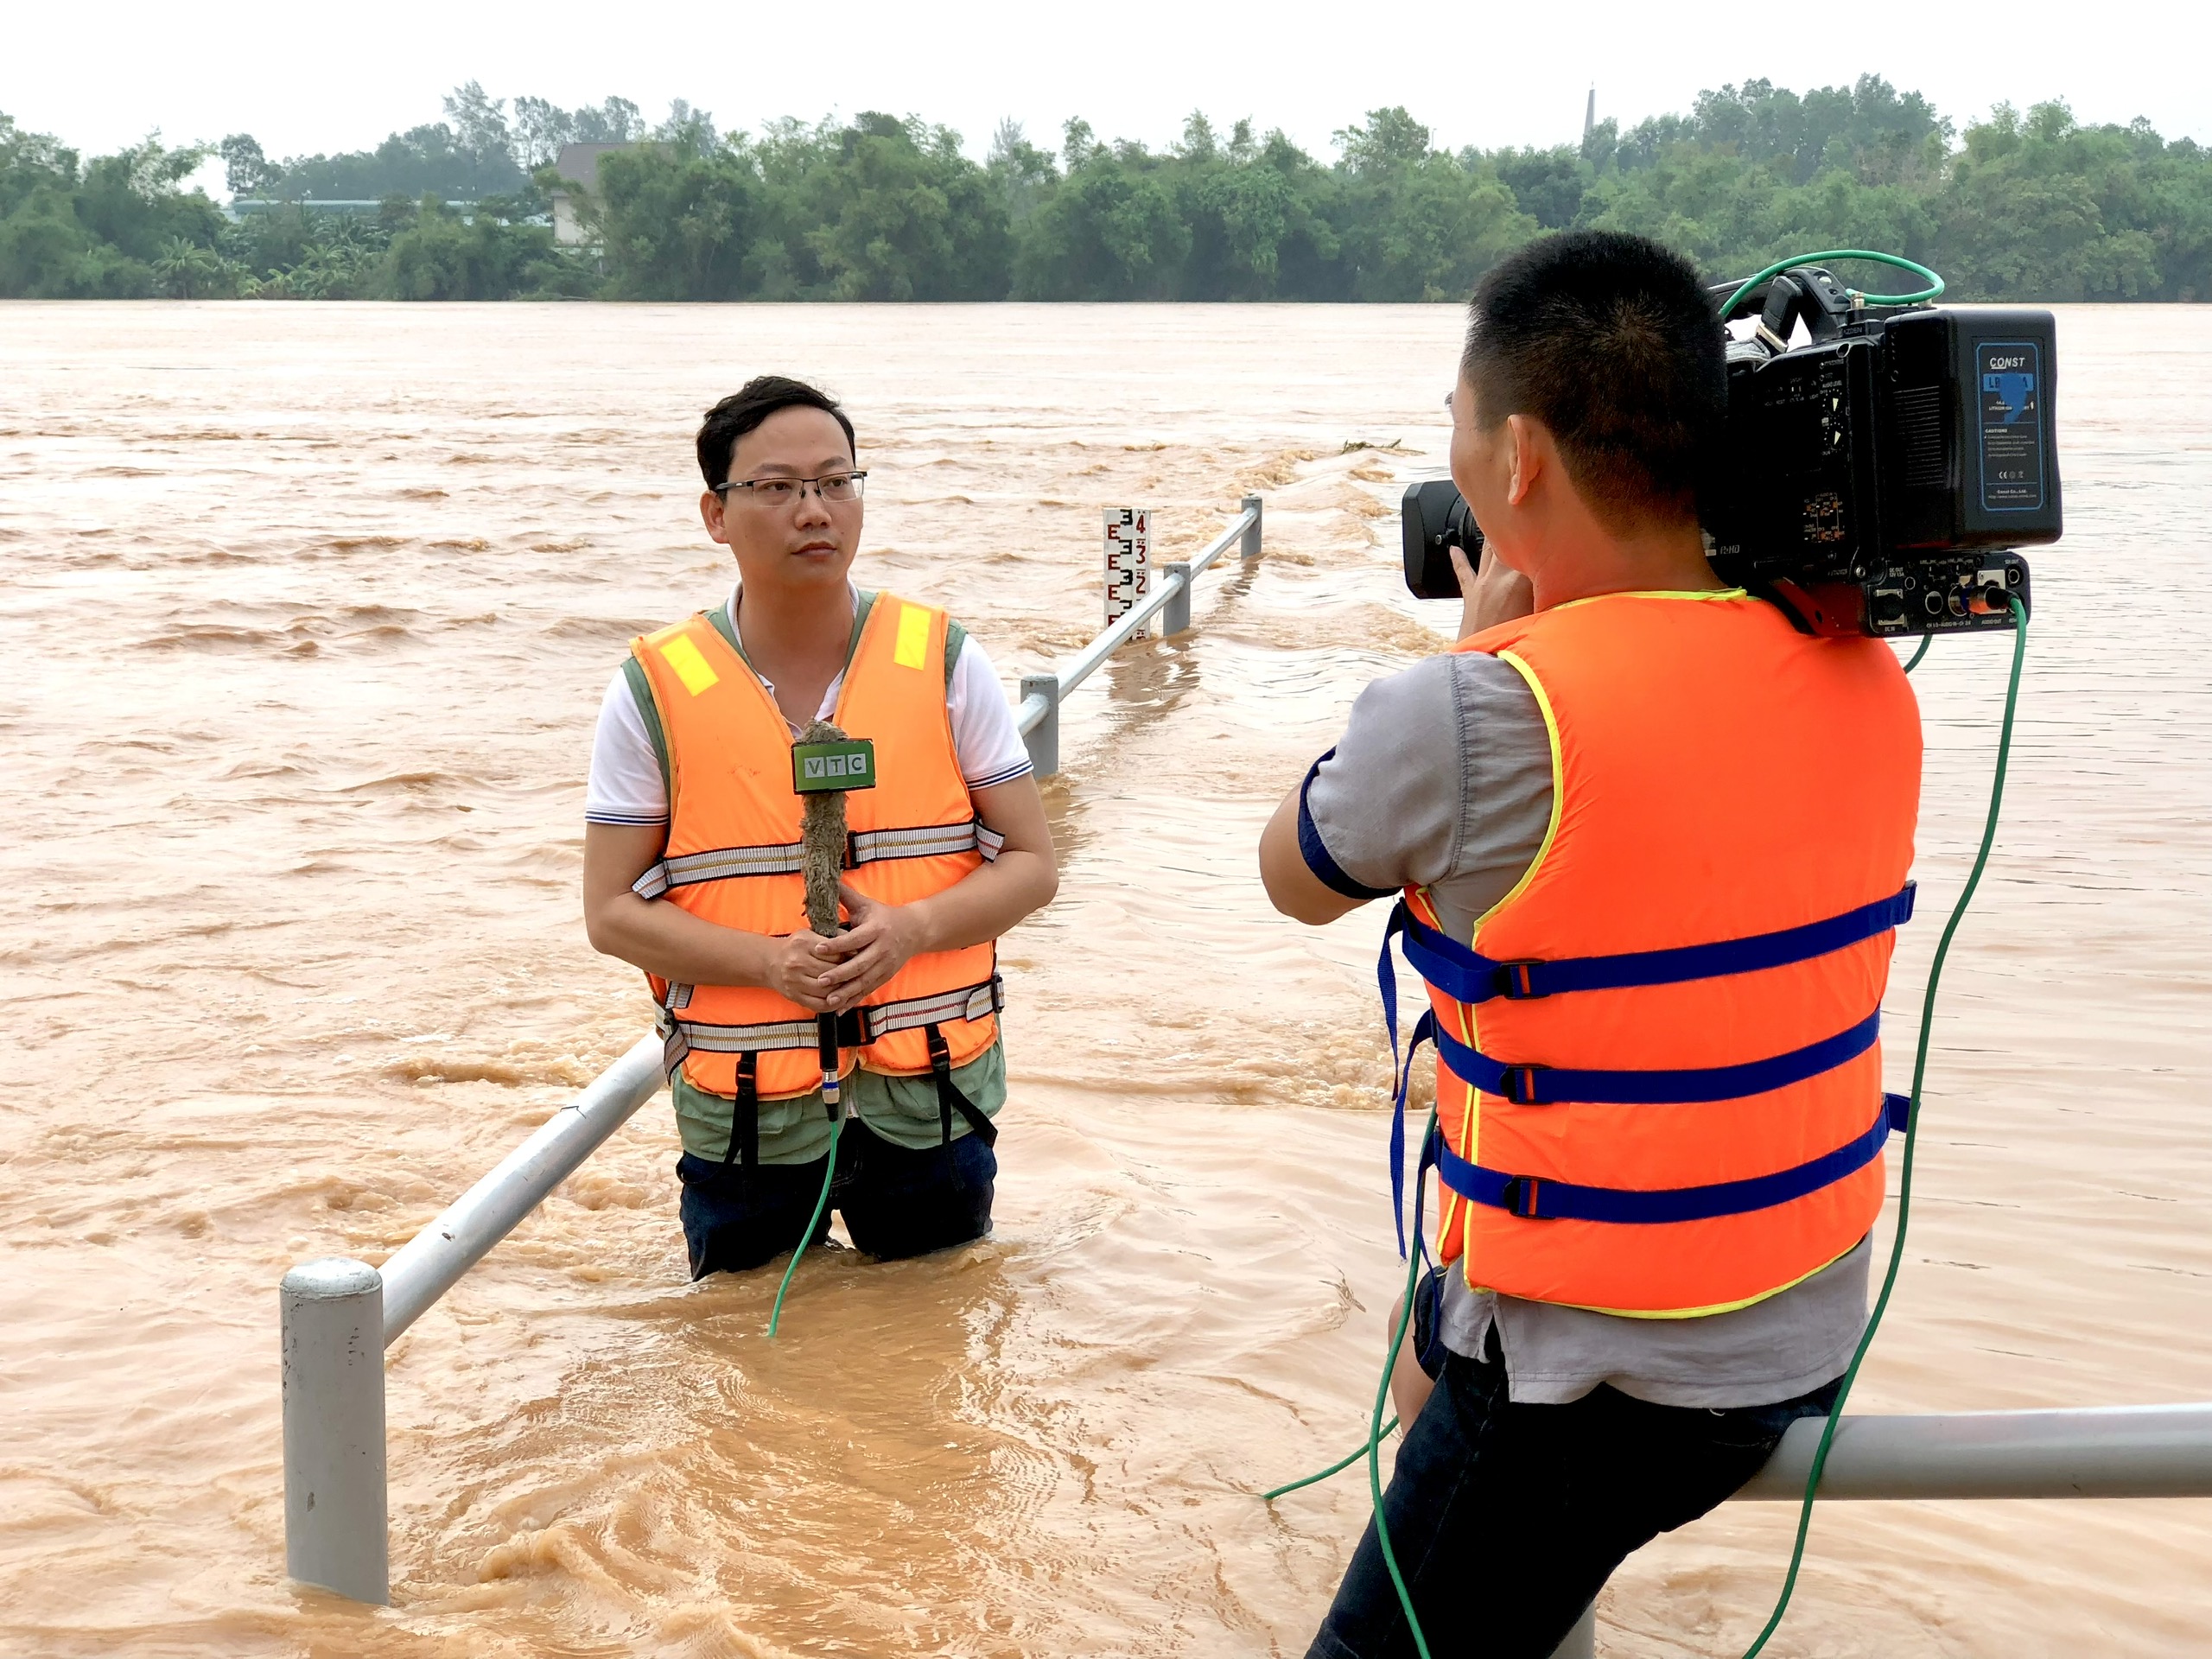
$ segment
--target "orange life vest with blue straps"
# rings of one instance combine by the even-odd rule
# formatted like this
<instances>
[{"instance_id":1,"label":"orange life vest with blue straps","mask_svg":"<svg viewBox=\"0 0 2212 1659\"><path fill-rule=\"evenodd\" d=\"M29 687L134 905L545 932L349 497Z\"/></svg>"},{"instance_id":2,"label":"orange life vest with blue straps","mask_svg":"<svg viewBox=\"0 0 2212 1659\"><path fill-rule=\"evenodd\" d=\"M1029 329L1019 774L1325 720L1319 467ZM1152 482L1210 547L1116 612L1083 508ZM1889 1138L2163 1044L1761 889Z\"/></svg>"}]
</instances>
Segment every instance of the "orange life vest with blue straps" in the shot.
<instances>
[{"instance_id":1,"label":"orange life vest with blue straps","mask_svg":"<svg viewBox=\"0 0 2212 1659\"><path fill-rule=\"evenodd\" d=\"M793 785L791 728L761 681L705 613L632 642L665 736L671 823L664 856L633 884L640 897L664 899L722 926L774 936L805 929L802 799ZM847 668L834 719L849 736L874 741L877 784L847 795L847 882L873 898L905 905L949 888L996 853L1001 839L979 822L958 765L944 693L946 613L882 594L874 599ZM897 1076L937 1075L949 1139L953 1106L988 1140L990 1122L951 1088L949 1071L982 1056L995 1040L1002 991L992 943L916 956L840 1023L842 1065ZM740 1103L731 1155L737 1157L753 1102L810 1094L822 1083L816 1015L768 988L675 984L648 975L661 1014L667 1067L699 1089Z\"/></svg>"},{"instance_id":2,"label":"orange life vest with blue straps","mask_svg":"<svg viewBox=\"0 0 2212 1659\"><path fill-rule=\"evenodd\" d=\"M1414 1045L1433 1037L1438 1050L1438 1132L1423 1155L1440 1173L1440 1255L1460 1262L1468 1284L1520 1298L1646 1317L1694 1317L1745 1306L1792 1285L1850 1250L1872 1226L1884 1199L1883 1146L1904 1105L1883 1092L1878 1028L1896 925L1906 919L1922 758L1917 705L1895 656L1879 640L1802 637L1772 606L1731 593L1611 595L1562 606L1476 634L1456 649L1493 654L1522 676L1542 710L1553 747L1553 817L1539 856L1465 941L1449 938L1427 892L1408 888L1390 925L1430 995Z\"/></svg>"}]
</instances>

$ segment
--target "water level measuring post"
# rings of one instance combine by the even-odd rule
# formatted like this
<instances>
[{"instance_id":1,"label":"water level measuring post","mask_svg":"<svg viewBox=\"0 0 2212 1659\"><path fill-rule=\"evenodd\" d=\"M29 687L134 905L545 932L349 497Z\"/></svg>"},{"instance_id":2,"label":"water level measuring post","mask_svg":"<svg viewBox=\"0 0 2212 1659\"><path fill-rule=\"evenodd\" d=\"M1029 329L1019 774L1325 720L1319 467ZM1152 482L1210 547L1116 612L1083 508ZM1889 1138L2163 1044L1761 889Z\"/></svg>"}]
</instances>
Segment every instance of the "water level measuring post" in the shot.
<instances>
[{"instance_id":1,"label":"water level measuring post","mask_svg":"<svg viewBox=\"0 0 2212 1659\"><path fill-rule=\"evenodd\" d=\"M1109 628L1151 594L1150 534L1152 514L1147 508L1122 506L1103 510L1103 568L1104 625ZM1149 630L1141 623L1129 637L1137 639L1149 639Z\"/></svg>"},{"instance_id":2,"label":"water level measuring post","mask_svg":"<svg viewBox=\"0 0 2212 1659\"><path fill-rule=\"evenodd\" d=\"M1039 778L1052 776L1058 767L1058 709L1066 696L1125 643L1134 638L1149 637L1143 630L1156 614L1161 616L1163 636L1189 626L1189 594L1194 580L1232 546L1237 547L1247 573L1260 553L1261 497L1246 496L1236 517L1186 564L1172 564L1141 598L1134 599L1074 659L1052 674L1024 676L1015 719ZM1108 609L1112 617L1119 572L1115 564L1116 518L1128 513L1133 531L1142 517L1149 565L1150 512L1130 508L1108 510Z\"/></svg>"}]
</instances>

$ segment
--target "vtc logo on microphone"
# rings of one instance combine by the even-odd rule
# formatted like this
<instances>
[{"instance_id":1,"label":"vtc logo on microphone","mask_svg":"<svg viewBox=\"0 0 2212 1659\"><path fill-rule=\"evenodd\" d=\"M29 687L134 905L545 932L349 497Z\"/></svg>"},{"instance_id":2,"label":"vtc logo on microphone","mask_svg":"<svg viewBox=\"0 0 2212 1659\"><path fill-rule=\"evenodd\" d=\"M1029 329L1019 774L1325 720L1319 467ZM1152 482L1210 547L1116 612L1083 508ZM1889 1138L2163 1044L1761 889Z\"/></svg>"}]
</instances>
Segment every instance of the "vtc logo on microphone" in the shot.
<instances>
[{"instance_id":1,"label":"vtc logo on microphone","mask_svg":"<svg viewBox=\"0 0 2212 1659\"><path fill-rule=\"evenodd\" d=\"M872 740L855 739L810 744L800 743L793 747L793 787L799 793L873 788L877 782Z\"/></svg>"}]
</instances>

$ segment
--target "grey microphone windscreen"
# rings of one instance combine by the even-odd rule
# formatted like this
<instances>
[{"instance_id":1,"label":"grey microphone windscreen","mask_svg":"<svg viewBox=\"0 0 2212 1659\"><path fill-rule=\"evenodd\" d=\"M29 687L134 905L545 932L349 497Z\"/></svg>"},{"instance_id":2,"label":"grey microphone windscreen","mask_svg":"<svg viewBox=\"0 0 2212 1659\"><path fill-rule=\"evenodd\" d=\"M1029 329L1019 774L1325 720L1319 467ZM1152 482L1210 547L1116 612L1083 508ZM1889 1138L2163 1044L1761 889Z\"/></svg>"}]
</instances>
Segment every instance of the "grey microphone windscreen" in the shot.
<instances>
[{"instance_id":1,"label":"grey microphone windscreen","mask_svg":"<svg viewBox=\"0 0 2212 1659\"><path fill-rule=\"evenodd\" d=\"M839 930L839 883L843 868L847 838L846 794L841 789L810 791L804 798L802 839L807 915L810 929L823 937L834 937ZM804 731L798 741L809 744L846 741L848 734L830 721L817 719Z\"/></svg>"}]
</instances>

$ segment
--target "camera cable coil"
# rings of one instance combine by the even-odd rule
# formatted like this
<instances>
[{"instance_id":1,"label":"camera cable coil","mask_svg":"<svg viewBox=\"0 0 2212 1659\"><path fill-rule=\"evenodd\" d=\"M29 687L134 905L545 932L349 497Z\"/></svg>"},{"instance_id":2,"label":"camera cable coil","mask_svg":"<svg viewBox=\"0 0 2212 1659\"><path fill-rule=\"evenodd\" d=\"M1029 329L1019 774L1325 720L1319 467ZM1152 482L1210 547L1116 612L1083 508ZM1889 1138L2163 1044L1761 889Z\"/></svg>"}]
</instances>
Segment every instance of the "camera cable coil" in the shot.
<instances>
[{"instance_id":1,"label":"camera cable coil","mask_svg":"<svg viewBox=\"0 0 2212 1659\"><path fill-rule=\"evenodd\" d=\"M1871 307L1907 306L1933 302L1946 290L1943 277L1926 265L1897 255L1870 250L1833 250L1794 256L1769 265L1738 285L1720 309L1719 316L1725 323L1738 306L1761 283L1793 268L1821 261L1854 259L1907 270L1926 280L1927 288L1902 295L1878 294L1855 289L1845 290L1858 303Z\"/></svg>"}]
</instances>

